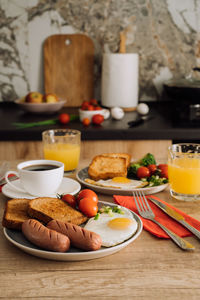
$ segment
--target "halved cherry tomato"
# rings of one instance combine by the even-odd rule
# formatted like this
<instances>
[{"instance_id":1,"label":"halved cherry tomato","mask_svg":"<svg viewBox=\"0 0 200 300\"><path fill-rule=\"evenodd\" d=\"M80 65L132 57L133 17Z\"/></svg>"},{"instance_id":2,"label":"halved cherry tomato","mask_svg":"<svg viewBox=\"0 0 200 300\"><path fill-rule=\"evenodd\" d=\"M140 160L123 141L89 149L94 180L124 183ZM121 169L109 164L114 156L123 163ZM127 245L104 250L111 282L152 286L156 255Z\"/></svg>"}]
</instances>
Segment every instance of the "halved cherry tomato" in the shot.
<instances>
[{"instance_id":1,"label":"halved cherry tomato","mask_svg":"<svg viewBox=\"0 0 200 300\"><path fill-rule=\"evenodd\" d=\"M82 198L80 201L79 206L79 210L88 217L92 217L96 215L98 211L98 208L97 203L90 198Z\"/></svg>"},{"instance_id":2,"label":"halved cherry tomato","mask_svg":"<svg viewBox=\"0 0 200 300\"><path fill-rule=\"evenodd\" d=\"M66 195L62 195L61 198L61 199L72 207L75 208L76 206L76 200L75 196L74 196L70 194L64 194Z\"/></svg>"},{"instance_id":3,"label":"halved cherry tomato","mask_svg":"<svg viewBox=\"0 0 200 300\"><path fill-rule=\"evenodd\" d=\"M104 120L104 116L100 114L97 114L93 116L92 119L92 123L96 125L100 125Z\"/></svg>"},{"instance_id":4,"label":"halved cherry tomato","mask_svg":"<svg viewBox=\"0 0 200 300\"><path fill-rule=\"evenodd\" d=\"M89 126L90 124L90 119L88 118L84 118L82 122L83 125L85 126Z\"/></svg>"},{"instance_id":5,"label":"halved cherry tomato","mask_svg":"<svg viewBox=\"0 0 200 300\"><path fill-rule=\"evenodd\" d=\"M156 172L157 168L155 164L150 164L152 165L148 165L147 167L149 170L151 175L152 175Z\"/></svg>"},{"instance_id":6,"label":"halved cherry tomato","mask_svg":"<svg viewBox=\"0 0 200 300\"><path fill-rule=\"evenodd\" d=\"M163 177L168 179L168 165L166 164L160 164L157 166L158 170L159 168L161 172L160 173L160 177L162 177L163 179Z\"/></svg>"},{"instance_id":7,"label":"halved cherry tomato","mask_svg":"<svg viewBox=\"0 0 200 300\"><path fill-rule=\"evenodd\" d=\"M97 194L93 191L89 189L84 189L80 191L76 199L77 203L79 203L82 198L89 198L93 200L97 205L98 201L98 197Z\"/></svg>"},{"instance_id":8,"label":"halved cherry tomato","mask_svg":"<svg viewBox=\"0 0 200 300\"><path fill-rule=\"evenodd\" d=\"M70 122L70 118L69 114L65 113L61 113L59 116L59 122L62 124L68 124Z\"/></svg>"},{"instance_id":9,"label":"halved cherry tomato","mask_svg":"<svg viewBox=\"0 0 200 300\"><path fill-rule=\"evenodd\" d=\"M143 178L151 176L150 175L150 170L146 167L142 166L138 168L137 173L137 177L139 178Z\"/></svg>"}]
</instances>

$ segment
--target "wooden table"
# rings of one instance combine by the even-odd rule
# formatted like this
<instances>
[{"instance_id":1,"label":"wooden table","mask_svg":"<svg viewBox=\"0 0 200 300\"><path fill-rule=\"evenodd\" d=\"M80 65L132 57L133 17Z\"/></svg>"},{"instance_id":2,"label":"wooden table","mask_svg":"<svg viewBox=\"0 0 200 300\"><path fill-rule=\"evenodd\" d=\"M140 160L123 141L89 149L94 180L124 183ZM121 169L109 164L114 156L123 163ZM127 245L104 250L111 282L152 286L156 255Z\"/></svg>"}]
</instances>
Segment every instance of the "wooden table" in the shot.
<instances>
[{"instance_id":1,"label":"wooden table","mask_svg":"<svg viewBox=\"0 0 200 300\"><path fill-rule=\"evenodd\" d=\"M196 248L194 252L185 252L181 250L170 240L164 240L156 238L149 233L143 230L142 234L134 242L115 254L106 257L93 260L76 262L70 262L54 261L42 259L29 255L15 247L6 240L4 236L1 227L0 234L0 285L0 299L68 299L69 296L72 299L145 299L182 299L200 299L200 241L193 237L186 238L187 240L194 244ZM168 189L156 195L200 220L200 203L196 202L190 203L175 200L170 197ZM0 193L0 212L2 217L4 205L8 199ZM112 202L112 196L99 194L100 200L108 201ZM81 167L86 166L85 162L82 162ZM17 163L13 161L13 166Z\"/></svg>"}]
</instances>

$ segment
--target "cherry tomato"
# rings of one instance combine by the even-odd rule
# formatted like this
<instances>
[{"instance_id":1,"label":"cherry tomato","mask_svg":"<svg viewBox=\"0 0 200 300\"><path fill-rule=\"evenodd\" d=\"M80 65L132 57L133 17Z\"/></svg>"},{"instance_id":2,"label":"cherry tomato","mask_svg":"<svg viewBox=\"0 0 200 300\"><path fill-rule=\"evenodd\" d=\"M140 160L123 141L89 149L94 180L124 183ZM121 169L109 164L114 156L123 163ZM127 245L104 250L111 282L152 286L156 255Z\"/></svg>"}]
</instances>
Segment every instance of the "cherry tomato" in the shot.
<instances>
[{"instance_id":1,"label":"cherry tomato","mask_svg":"<svg viewBox=\"0 0 200 300\"><path fill-rule=\"evenodd\" d=\"M79 210L88 217L93 217L97 214L98 210L98 208L97 203L90 198L86 198L86 197L80 200L79 206Z\"/></svg>"},{"instance_id":2,"label":"cherry tomato","mask_svg":"<svg viewBox=\"0 0 200 300\"><path fill-rule=\"evenodd\" d=\"M143 167L139 167L137 171L137 177L139 178L143 178L151 176L150 175L150 171L147 167L141 166Z\"/></svg>"},{"instance_id":3,"label":"cherry tomato","mask_svg":"<svg viewBox=\"0 0 200 300\"><path fill-rule=\"evenodd\" d=\"M93 116L92 119L92 123L96 125L100 125L104 120L104 118L101 114L97 114Z\"/></svg>"},{"instance_id":4,"label":"cherry tomato","mask_svg":"<svg viewBox=\"0 0 200 300\"><path fill-rule=\"evenodd\" d=\"M87 110L88 106L90 105L89 101L83 101L82 105L81 106L82 111L83 110Z\"/></svg>"},{"instance_id":5,"label":"cherry tomato","mask_svg":"<svg viewBox=\"0 0 200 300\"><path fill-rule=\"evenodd\" d=\"M62 124L68 124L70 122L70 118L69 114L65 113L61 113L59 116L59 122Z\"/></svg>"},{"instance_id":6,"label":"cherry tomato","mask_svg":"<svg viewBox=\"0 0 200 300\"><path fill-rule=\"evenodd\" d=\"M83 125L85 126L89 126L90 124L90 119L88 118L84 118L82 122Z\"/></svg>"},{"instance_id":7,"label":"cherry tomato","mask_svg":"<svg viewBox=\"0 0 200 300\"><path fill-rule=\"evenodd\" d=\"M94 110L94 106L90 104L89 104L87 108L88 111L93 111Z\"/></svg>"},{"instance_id":8,"label":"cherry tomato","mask_svg":"<svg viewBox=\"0 0 200 300\"><path fill-rule=\"evenodd\" d=\"M147 167L149 170L151 175L152 175L156 172L157 168L155 164L150 164L152 165L148 165Z\"/></svg>"},{"instance_id":9,"label":"cherry tomato","mask_svg":"<svg viewBox=\"0 0 200 300\"><path fill-rule=\"evenodd\" d=\"M94 110L102 110L102 107L98 106L94 107Z\"/></svg>"},{"instance_id":10,"label":"cherry tomato","mask_svg":"<svg viewBox=\"0 0 200 300\"><path fill-rule=\"evenodd\" d=\"M72 207L75 208L76 206L76 200L75 196L74 196L70 194L64 194L66 195L62 195L61 199Z\"/></svg>"},{"instance_id":11,"label":"cherry tomato","mask_svg":"<svg viewBox=\"0 0 200 300\"><path fill-rule=\"evenodd\" d=\"M92 99L88 102L91 104L95 106L99 105L98 104L97 100L96 99Z\"/></svg>"},{"instance_id":12,"label":"cherry tomato","mask_svg":"<svg viewBox=\"0 0 200 300\"><path fill-rule=\"evenodd\" d=\"M160 177L163 177L168 179L168 165L166 164L160 164L156 167L161 170Z\"/></svg>"},{"instance_id":13,"label":"cherry tomato","mask_svg":"<svg viewBox=\"0 0 200 300\"><path fill-rule=\"evenodd\" d=\"M82 198L89 198L93 200L97 205L98 201L98 197L97 194L93 191L89 189L84 189L80 191L78 195L76 200L78 204Z\"/></svg>"}]
</instances>

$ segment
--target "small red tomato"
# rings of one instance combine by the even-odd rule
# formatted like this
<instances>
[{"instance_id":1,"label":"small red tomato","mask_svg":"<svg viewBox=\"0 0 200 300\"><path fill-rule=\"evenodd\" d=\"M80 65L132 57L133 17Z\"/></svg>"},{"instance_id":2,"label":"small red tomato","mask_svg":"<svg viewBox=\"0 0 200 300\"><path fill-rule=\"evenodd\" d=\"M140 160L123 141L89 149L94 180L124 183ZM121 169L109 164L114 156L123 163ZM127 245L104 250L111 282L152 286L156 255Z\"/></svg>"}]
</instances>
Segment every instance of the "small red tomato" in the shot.
<instances>
[{"instance_id":1,"label":"small red tomato","mask_svg":"<svg viewBox=\"0 0 200 300\"><path fill-rule=\"evenodd\" d=\"M93 111L94 110L94 106L90 104L89 104L87 108L88 111Z\"/></svg>"},{"instance_id":2,"label":"small red tomato","mask_svg":"<svg viewBox=\"0 0 200 300\"><path fill-rule=\"evenodd\" d=\"M156 167L161 170L160 177L162 177L163 179L163 177L168 179L168 165L166 164L160 164Z\"/></svg>"},{"instance_id":3,"label":"small red tomato","mask_svg":"<svg viewBox=\"0 0 200 300\"><path fill-rule=\"evenodd\" d=\"M59 116L59 122L62 124L68 124L70 122L70 118L69 114L65 113L61 113Z\"/></svg>"},{"instance_id":4,"label":"small red tomato","mask_svg":"<svg viewBox=\"0 0 200 300\"><path fill-rule=\"evenodd\" d=\"M98 207L96 202L95 202L90 198L82 198L80 201L79 206L79 210L88 217L93 217L97 214L98 210Z\"/></svg>"},{"instance_id":5,"label":"small red tomato","mask_svg":"<svg viewBox=\"0 0 200 300\"><path fill-rule=\"evenodd\" d=\"M82 105L81 106L82 111L83 110L87 110L88 106L90 105L89 101L83 101Z\"/></svg>"},{"instance_id":6,"label":"small red tomato","mask_svg":"<svg viewBox=\"0 0 200 300\"><path fill-rule=\"evenodd\" d=\"M64 194L66 195L62 195L61 199L69 205L74 208L76 207L76 200L75 196L74 196L70 194Z\"/></svg>"},{"instance_id":7,"label":"small red tomato","mask_svg":"<svg viewBox=\"0 0 200 300\"><path fill-rule=\"evenodd\" d=\"M156 172L157 168L155 164L150 164L152 165L148 165L147 167L149 170L151 175L152 175Z\"/></svg>"},{"instance_id":8,"label":"small red tomato","mask_svg":"<svg viewBox=\"0 0 200 300\"><path fill-rule=\"evenodd\" d=\"M82 198L89 198L93 200L97 205L98 201L98 197L97 194L93 191L89 189L84 189L80 191L78 195L76 200L78 204Z\"/></svg>"},{"instance_id":9,"label":"small red tomato","mask_svg":"<svg viewBox=\"0 0 200 300\"><path fill-rule=\"evenodd\" d=\"M139 167L137 171L137 177L141 179L142 178L149 177L150 175L150 171L147 167L141 166L143 167Z\"/></svg>"},{"instance_id":10,"label":"small red tomato","mask_svg":"<svg viewBox=\"0 0 200 300\"><path fill-rule=\"evenodd\" d=\"M85 126L89 126L90 124L90 119L88 118L84 118L82 122L83 125Z\"/></svg>"},{"instance_id":11,"label":"small red tomato","mask_svg":"<svg viewBox=\"0 0 200 300\"><path fill-rule=\"evenodd\" d=\"M98 106L94 107L94 110L102 110L102 107Z\"/></svg>"},{"instance_id":12,"label":"small red tomato","mask_svg":"<svg viewBox=\"0 0 200 300\"><path fill-rule=\"evenodd\" d=\"M95 106L99 105L98 104L97 100L96 99L92 99L88 102L91 104Z\"/></svg>"},{"instance_id":13,"label":"small red tomato","mask_svg":"<svg viewBox=\"0 0 200 300\"><path fill-rule=\"evenodd\" d=\"M104 120L104 116L101 115L101 114L97 114L93 116L92 119L92 123L96 125L100 125Z\"/></svg>"}]
</instances>

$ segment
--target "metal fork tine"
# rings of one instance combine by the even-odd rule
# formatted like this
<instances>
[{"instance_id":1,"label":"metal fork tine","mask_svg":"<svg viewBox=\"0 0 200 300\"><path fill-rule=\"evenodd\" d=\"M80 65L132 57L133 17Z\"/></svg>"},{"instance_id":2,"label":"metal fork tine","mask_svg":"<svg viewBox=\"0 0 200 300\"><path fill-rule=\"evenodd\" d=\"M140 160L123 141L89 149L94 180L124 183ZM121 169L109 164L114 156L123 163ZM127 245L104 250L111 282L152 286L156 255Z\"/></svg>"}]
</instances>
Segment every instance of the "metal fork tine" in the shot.
<instances>
[{"instance_id":1,"label":"metal fork tine","mask_svg":"<svg viewBox=\"0 0 200 300\"><path fill-rule=\"evenodd\" d=\"M145 195L143 191L141 191L141 193L143 197L148 209L151 210L152 210L149 204Z\"/></svg>"},{"instance_id":2,"label":"metal fork tine","mask_svg":"<svg viewBox=\"0 0 200 300\"><path fill-rule=\"evenodd\" d=\"M138 199L137 199L135 194L133 193L134 200L137 208L138 212L140 212L140 207L139 206Z\"/></svg>"},{"instance_id":3,"label":"metal fork tine","mask_svg":"<svg viewBox=\"0 0 200 300\"><path fill-rule=\"evenodd\" d=\"M144 195L140 192L138 192L140 199L141 205L143 206L143 210L146 211L147 210L146 205L144 201L145 199L144 200Z\"/></svg>"}]
</instances>

